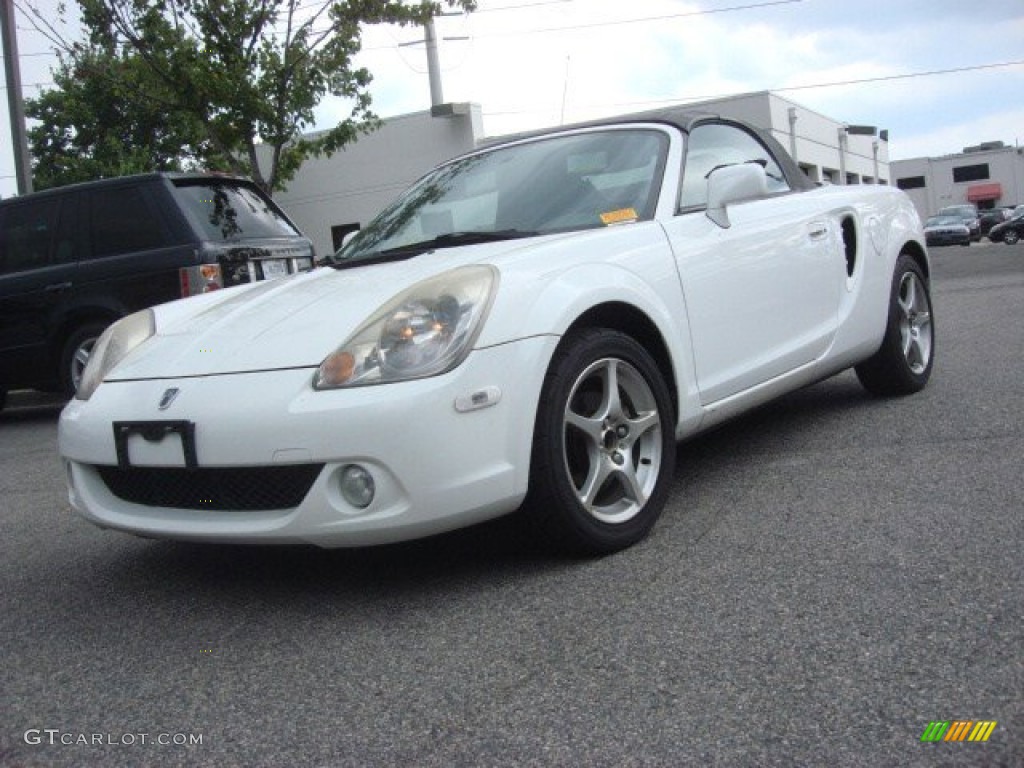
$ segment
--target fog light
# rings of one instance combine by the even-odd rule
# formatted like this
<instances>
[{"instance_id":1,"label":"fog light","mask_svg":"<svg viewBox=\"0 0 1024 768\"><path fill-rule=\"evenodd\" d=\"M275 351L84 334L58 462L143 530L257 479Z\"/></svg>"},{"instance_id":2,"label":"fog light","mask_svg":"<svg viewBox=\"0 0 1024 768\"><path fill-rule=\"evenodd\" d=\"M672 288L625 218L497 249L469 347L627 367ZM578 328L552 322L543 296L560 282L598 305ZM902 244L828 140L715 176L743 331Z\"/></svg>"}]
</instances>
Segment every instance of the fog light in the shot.
<instances>
[{"instance_id":1,"label":"fog light","mask_svg":"<svg viewBox=\"0 0 1024 768\"><path fill-rule=\"evenodd\" d=\"M372 475L363 467L356 465L348 465L342 469L340 481L341 492L347 502L360 509L367 507L373 500L375 493L375 485Z\"/></svg>"}]
</instances>

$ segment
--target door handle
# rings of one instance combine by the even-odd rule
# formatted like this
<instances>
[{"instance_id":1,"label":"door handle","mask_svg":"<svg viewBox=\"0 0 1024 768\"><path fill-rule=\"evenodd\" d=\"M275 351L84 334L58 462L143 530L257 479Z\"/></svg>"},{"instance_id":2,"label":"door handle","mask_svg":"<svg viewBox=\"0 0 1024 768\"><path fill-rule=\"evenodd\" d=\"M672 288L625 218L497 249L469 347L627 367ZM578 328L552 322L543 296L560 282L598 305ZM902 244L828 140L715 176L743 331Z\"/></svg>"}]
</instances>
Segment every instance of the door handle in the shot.
<instances>
[{"instance_id":1,"label":"door handle","mask_svg":"<svg viewBox=\"0 0 1024 768\"><path fill-rule=\"evenodd\" d=\"M824 239L828 234L828 225L823 222L814 222L809 225L808 232L810 239L815 240Z\"/></svg>"},{"instance_id":2,"label":"door handle","mask_svg":"<svg viewBox=\"0 0 1024 768\"><path fill-rule=\"evenodd\" d=\"M62 282L45 286L44 291L49 292L60 292L68 289L72 287L72 282Z\"/></svg>"}]
</instances>

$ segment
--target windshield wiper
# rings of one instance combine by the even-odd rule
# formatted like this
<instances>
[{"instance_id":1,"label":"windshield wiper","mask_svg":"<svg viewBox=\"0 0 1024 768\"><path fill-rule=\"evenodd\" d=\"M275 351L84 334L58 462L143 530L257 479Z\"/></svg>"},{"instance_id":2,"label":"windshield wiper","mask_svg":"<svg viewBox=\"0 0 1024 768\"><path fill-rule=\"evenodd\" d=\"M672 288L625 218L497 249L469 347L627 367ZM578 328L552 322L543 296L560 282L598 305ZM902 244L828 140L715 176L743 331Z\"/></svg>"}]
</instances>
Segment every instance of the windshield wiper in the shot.
<instances>
[{"instance_id":1,"label":"windshield wiper","mask_svg":"<svg viewBox=\"0 0 1024 768\"><path fill-rule=\"evenodd\" d=\"M442 234L430 239L348 258L335 258L328 262L333 268L342 269L405 260L438 249L532 237L540 233L513 229L488 231L462 231Z\"/></svg>"},{"instance_id":2,"label":"windshield wiper","mask_svg":"<svg viewBox=\"0 0 1024 768\"><path fill-rule=\"evenodd\" d=\"M535 236L540 233L529 231L525 231L514 229L506 229L490 231L479 230L461 231L443 234L419 244L435 248L457 247L463 245L502 241Z\"/></svg>"}]
</instances>

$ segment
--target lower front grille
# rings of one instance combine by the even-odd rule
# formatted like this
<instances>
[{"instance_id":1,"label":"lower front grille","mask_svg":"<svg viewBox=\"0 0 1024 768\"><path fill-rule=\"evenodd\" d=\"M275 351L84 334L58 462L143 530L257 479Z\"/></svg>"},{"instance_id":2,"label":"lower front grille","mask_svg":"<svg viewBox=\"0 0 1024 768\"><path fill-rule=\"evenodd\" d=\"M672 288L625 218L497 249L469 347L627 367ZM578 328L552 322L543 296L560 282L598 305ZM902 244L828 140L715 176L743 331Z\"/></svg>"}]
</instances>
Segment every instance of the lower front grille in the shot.
<instances>
[{"instance_id":1,"label":"lower front grille","mask_svg":"<svg viewBox=\"0 0 1024 768\"><path fill-rule=\"evenodd\" d=\"M94 466L110 491L120 499L145 506L202 510L233 511L253 511L297 508L323 468L323 463L274 466L214 468L181 468Z\"/></svg>"}]
</instances>

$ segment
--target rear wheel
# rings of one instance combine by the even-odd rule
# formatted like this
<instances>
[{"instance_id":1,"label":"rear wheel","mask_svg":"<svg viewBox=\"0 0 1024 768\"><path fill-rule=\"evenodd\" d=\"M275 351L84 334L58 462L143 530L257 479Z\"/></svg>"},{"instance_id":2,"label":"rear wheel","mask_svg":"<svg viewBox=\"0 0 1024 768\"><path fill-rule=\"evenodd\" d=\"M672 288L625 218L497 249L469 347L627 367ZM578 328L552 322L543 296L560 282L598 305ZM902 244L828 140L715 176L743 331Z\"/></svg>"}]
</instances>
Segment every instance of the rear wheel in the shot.
<instances>
[{"instance_id":1,"label":"rear wheel","mask_svg":"<svg viewBox=\"0 0 1024 768\"><path fill-rule=\"evenodd\" d=\"M95 343L109 324L93 322L79 327L72 332L65 342L61 357L59 373L61 385L64 392L69 397L75 394Z\"/></svg>"},{"instance_id":2,"label":"rear wheel","mask_svg":"<svg viewBox=\"0 0 1024 768\"><path fill-rule=\"evenodd\" d=\"M931 374L934 356L934 333L932 309L927 278L915 260L907 254L902 254L897 261L892 284L887 328L880 348L873 356L854 368L863 386L871 393L882 396L903 395L919 391L927 384Z\"/></svg>"},{"instance_id":3,"label":"rear wheel","mask_svg":"<svg viewBox=\"0 0 1024 768\"><path fill-rule=\"evenodd\" d=\"M563 340L546 377L535 428L529 495L523 509L546 540L561 549L591 555L610 553L628 547L645 537L658 518L666 500L675 458L674 413L669 391L656 364L646 350L630 337L610 329L587 329Z\"/></svg>"},{"instance_id":4,"label":"rear wheel","mask_svg":"<svg viewBox=\"0 0 1024 768\"><path fill-rule=\"evenodd\" d=\"M1012 229L1008 229L1005 233L1003 239L1006 244L1010 245L1014 245L1019 241L1020 237L1017 231Z\"/></svg>"}]
</instances>

